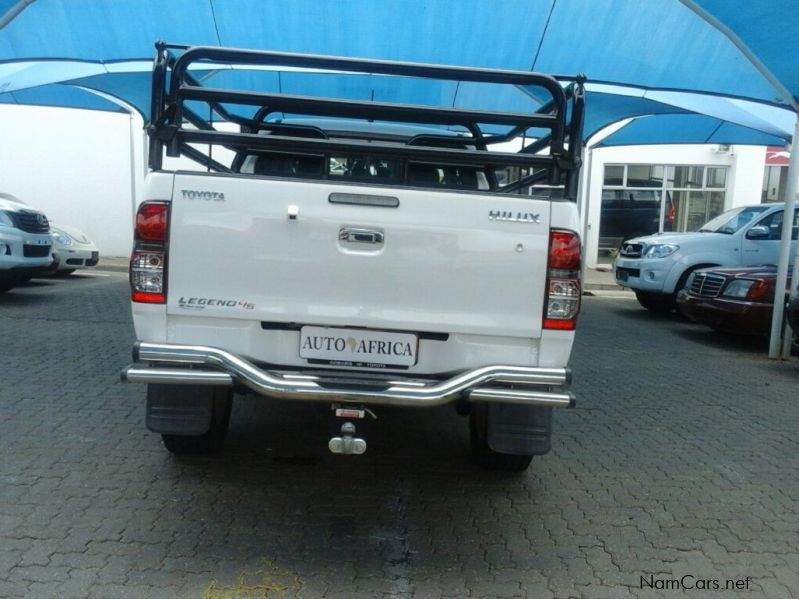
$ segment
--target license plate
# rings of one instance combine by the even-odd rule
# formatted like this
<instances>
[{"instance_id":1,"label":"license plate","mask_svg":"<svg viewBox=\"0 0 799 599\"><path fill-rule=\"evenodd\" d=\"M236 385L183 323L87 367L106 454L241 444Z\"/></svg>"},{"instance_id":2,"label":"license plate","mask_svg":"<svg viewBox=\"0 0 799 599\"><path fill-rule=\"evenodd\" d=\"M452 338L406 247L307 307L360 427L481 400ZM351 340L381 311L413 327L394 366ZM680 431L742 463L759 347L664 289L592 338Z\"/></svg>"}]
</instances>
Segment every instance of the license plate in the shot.
<instances>
[{"instance_id":1,"label":"license plate","mask_svg":"<svg viewBox=\"0 0 799 599\"><path fill-rule=\"evenodd\" d=\"M622 270L618 269L617 268L616 275L617 280L623 281L627 281L628 279L629 274L626 270Z\"/></svg>"},{"instance_id":2,"label":"license plate","mask_svg":"<svg viewBox=\"0 0 799 599\"><path fill-rule=\"evenodd\" d=\"M304 326L300 332L300 357L308 360L312 363L318 363L369 368L384 368L388 367L405 368L416 364L418 345L417 335L412 334L381 331Z\"/></svg>"}]
</instances>

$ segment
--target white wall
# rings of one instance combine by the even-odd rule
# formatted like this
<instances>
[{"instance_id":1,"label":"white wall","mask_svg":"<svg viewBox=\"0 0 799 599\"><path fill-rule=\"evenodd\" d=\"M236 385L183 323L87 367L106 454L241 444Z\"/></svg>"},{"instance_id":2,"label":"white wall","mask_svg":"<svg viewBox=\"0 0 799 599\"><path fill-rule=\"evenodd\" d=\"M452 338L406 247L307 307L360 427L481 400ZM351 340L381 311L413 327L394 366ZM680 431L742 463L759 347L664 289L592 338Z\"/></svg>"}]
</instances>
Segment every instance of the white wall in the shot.
<instances>
[{"instance_id":1,"label":"white wall","mask_svg":"<svg viewBox=\"0 0 799 599\"><path fill-rule=\"evenodd\" d=\"M132 242L132 200L130 158L131 154L131 117L125 114L78 110L5 105L0 107L0 191L12 194L27 204L43 211L52 222L74 226L83 231L96 243L103 256L125 256L129 254ZM142 123L140 117L133 120L133 137L138 164L138 188L142 179Z\"/></svg>"},{"instance_id":2,"label":"white wall","mask_svg":"<svg viewBox=\"0 0 799 599\"><path fill-rule=\"evenodd\" d=\"M757 204L761 203L762 189L765 165L766 151L765 146L746 146L738 145L733 147L734 158L729 174L730 179L727 186L727 208L745 205Z\"/></svg>"},{"instance_id":3,"label":"white wall","mask_svg":"<svg viewBox=\"0 0 799 599\"><path fill-rule=\"evenodd\" d=\"M581 203L583 210L586 263L589 268L606 265L597 263L602 187L605 164L647 164L729 166L725 209L741 205L760 203L765 161L765 146L732 146L732 152L717 152L718 145L642 145L599 148L587 148L586 153L586 183L582 191Z\"/></svg>"}]
</instances>

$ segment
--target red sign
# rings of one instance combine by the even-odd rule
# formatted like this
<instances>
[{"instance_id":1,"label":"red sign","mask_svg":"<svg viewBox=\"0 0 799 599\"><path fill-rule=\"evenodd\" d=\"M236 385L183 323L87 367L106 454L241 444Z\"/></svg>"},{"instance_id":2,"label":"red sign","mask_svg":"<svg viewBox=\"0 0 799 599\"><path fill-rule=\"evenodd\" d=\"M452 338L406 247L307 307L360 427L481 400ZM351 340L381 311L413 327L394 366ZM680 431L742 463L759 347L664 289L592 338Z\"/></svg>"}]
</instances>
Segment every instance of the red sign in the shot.
<instances>
[{"instance_id":1,"label":"red sign","mask_svg":"<svg viewBox=\"0 0 799 599\"><path fill-rule=\"evenodd\" d=\"M765 164L768 166L788 166L790 157L790 152L784 148L779 146L768 146L766 150L766 159Z\"/></svg>"}]
</instances>

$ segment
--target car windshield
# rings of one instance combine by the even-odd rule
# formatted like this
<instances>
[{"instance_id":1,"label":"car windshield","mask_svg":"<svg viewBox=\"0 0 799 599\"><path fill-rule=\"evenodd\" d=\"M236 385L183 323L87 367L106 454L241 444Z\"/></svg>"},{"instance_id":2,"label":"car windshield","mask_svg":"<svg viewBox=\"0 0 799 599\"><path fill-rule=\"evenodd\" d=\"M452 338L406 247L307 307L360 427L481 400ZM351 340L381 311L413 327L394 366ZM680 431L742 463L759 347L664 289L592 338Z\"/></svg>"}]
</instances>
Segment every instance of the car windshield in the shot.
<instances>
[{"instance_id":1,"label":"car windshield","mask_svg":"<svg viewBox=\"0 0 799 599\"><path fill-rule=\"evenodd\" d=\"M756 206L752 207L738 208L727 211L705 223L702 227L697 230L700 232L713 232L727 234L734 234L750 222L757 216L769 208L768 206Z\"/></svg>"}]
</instances>

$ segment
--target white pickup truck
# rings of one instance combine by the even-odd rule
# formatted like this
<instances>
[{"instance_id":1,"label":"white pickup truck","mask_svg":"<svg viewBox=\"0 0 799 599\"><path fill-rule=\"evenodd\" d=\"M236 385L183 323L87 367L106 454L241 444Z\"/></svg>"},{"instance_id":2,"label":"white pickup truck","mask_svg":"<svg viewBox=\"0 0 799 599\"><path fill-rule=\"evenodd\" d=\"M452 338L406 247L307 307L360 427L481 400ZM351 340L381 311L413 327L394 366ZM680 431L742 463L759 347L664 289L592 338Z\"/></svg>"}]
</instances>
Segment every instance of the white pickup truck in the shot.
<instances>
[{"instance_id":1,"label":"white pickup truck","mask_svg":"<svg viewBox=\"0 0 799 599\"><path fill-rule=\"evenodd\" d=\"M480 465L518 472L550 448L552 408L573 406L568 365L580 303L580 245L575 194L580 161L583 100L582 77L567 87L541 74L199 47L187 49L160 43L155 60L150 165L144 200L138 210L130 274L135 332L134 363L123 371L123 380L148 384L146 423L175 454L219 450L227 430L234 390L253 397L328 403L334 424L328 448L336 454L363 454L368 420L384 405L421 408L450 403L470 417L472 450ZM552 96L537 114L519 114L203 88L191 75L189 64L274 65L334 73L374 73L389 78L452 80L537 87ZM534 126L548 131L518 153L488 151L491 144L513 140ZM165 148L169 156L185 155L203 165L206 172L167 171L163 165ZM240 132L219 130L186 101L204 102L219 117L240 126ZM529 192L536 181L560 191L563 199L537 197ZM195 144L215 144L228 150L229 162L222 163L223 149L202 154ZM484 134L485 124L504 126L505 133ZM306 117L277 121L273 116L287 113ZM257 110L236 112L235 103Z\"/></svg>"},{"instance_id":2,"label":"white pickup truck","mask_svg":"<svg viewBox=\"0 0 799 599\"><path fill-rule=\"evenodd\" d=\"M677 295L685 286L692 272L701 268L717 266L721 267L776 265L778 261L784 209L783 203L734 208L715 217L694 232L657 234L628 240L624 242L614 264L615 277L618 284L633 290L640 304L651 312L667 312L674 308ZM799 209L793 216L793 238L790 256L794 256L799 225Z\"/></svg>"}]
</instances>

